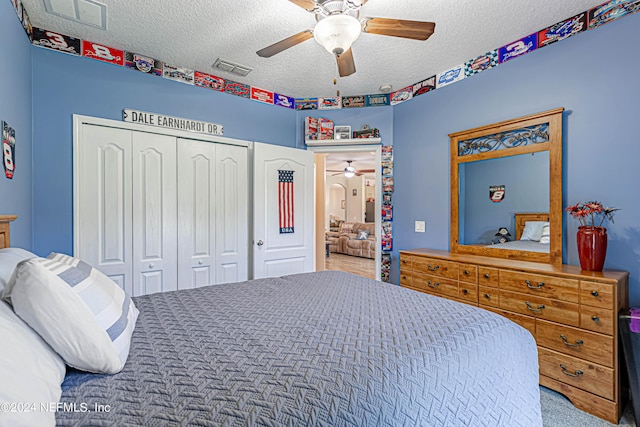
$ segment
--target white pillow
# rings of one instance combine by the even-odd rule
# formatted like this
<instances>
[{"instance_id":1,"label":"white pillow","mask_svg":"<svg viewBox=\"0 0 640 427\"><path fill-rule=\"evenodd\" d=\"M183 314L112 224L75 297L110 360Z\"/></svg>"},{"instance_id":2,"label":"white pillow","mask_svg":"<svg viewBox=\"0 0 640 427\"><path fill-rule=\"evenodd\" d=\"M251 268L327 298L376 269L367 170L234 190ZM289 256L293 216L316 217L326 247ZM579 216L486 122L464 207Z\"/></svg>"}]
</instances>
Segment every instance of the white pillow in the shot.
<instances>
[{"instance_id":1,"label":"white pillow","mask_svg":"<svg viewBox=\"0 0 640 427\"><path fill-rule=\"evenodd\" d=\"M41 335L50 346L60 354L67 364L83 371L112 374L121 371L128 356L131 338L139 312L129 296L109 278L83 261L59 254L51 254L52 259L33 258L21 262L16 268L15 273L5 291L4 296L11 299L15 312L37 332Z\"/></svg>"},{"instance_id":2,"label":"white pillow","mask_svg":"<svg viewBox=\"0 0 640 427\"><path fill-rule=\"evenodd\" d=\"M16 266L20 261L31 258L36 257L36 255L26 250L19 248L4 248L0 250L0 294L7 285Z\"/></svg>"},{"instance_id":3,"label":"white pillow","mask_svg":"<svg viewBox=\"0 0 640 427\"><path fill-rule=\"evenodd\" d=\"M59 401L62 392L61 385L65 375L65 365L60 356L53 351L49 345L14 313L9 305L0 300L0 342L2 346L0 353L0 404L10 406L0 408L0 425L7 426L55 426L55 406L51 410L49 406Z\"/></svg>"},{"instance_id":4,"label":"white pillow","mask_svg":"<svg viewBox=\"0 0 640 427\"><path fill-rule=\"evenodd\" d=\"M541 221L528 221L525 223L525 227L519 240L526 240L539 241L542 235L542 230L545 224L548 226L549 222Z\"/></svg>"},{"instance_id":5,"label":"white pillow","mask_svg":"<svg viewBox=\"0 0 640 427\"><path fill-rule=\"evenodd\" d=\"M541 237L539 241L542 244L549 244L550 242L550 227L549 223L548 223L544 225Z\"/></svg>"}]
</instances>

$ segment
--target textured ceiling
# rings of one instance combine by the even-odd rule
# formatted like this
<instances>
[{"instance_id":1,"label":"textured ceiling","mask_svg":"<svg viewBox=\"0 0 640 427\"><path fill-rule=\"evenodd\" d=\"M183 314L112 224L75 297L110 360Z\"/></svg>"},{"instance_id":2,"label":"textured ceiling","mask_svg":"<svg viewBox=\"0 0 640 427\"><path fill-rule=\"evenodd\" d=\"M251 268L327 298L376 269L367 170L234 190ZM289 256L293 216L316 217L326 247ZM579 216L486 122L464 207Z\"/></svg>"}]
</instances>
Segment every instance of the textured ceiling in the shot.
<instances>
[{"instance_id":1,"label":"textured ceiling","mask_svg":"<svg viewBox=\"0 0 640 427\"><path fill-rule=\"evenodd\" d=\"M379 17L436 22L435 34L425 42L363 33L352 48L357 70L354 75L338 79L338 85L332 84L337 72L334 58L312 39L269 58L261 58L255 52L282 39L315 26L314 15L286 0L194 0L186 1L164 0L101 0L107 7L107 31L64 19L47 13L42 0L22 0L34 26L156 58L167 63L206 72L254 86L295 97L334 96L338 88L343 96L379 93L381 84L392 84L394 90L410 85L600 4L603 0L487 0L483 1L421 0L370 0L361 10L360 17ZM218 56L254 69L248 76L243 77L211 69Z\"/></svg>"}]
</instances>

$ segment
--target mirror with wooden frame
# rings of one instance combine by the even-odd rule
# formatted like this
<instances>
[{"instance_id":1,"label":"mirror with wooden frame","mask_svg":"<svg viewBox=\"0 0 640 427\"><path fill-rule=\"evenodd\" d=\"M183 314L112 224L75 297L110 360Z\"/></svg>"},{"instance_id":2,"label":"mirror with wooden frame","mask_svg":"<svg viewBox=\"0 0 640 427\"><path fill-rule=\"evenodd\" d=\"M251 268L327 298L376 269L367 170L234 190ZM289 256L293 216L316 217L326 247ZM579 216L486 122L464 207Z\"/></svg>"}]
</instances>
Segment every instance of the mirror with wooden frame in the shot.
<instances>
[{"instance_id":1,"label":"mirror with wooden frame","mask_svg":"<svg viewBox=\"0 0 640 427\"><path fill-rule=\"evenodd\" d=\"M452 252L557 264L562 264L562 117L563 107L544 112L450 134L451 152L451 207L450 248Z\"/></svg>"}]
</instances>

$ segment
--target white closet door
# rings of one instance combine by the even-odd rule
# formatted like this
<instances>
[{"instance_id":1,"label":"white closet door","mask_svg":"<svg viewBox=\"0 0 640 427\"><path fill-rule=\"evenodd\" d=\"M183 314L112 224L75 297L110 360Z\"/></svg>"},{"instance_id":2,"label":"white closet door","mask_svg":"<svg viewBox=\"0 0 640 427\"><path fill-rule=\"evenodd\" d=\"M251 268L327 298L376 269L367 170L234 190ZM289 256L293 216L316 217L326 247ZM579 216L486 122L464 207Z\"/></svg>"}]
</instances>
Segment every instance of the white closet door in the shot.
<instances>
[{"instance_id":1,"label":"white closet door","mask_svg":"<svg viewBox=\"0 0 640 427\"><path fill-rule=\"evenodd\" d=\"M215 144L185 139L178 139L177 153L178 185L178 289L185 289L203 286L215 283L215 223L216 183L215 165L216 161Z\"/></svg>"},{"instance_id":2,"label":"white closet door","mask_svg":"<svg viewBox=\"0 0 640 427\"><path fill-rule=\"evenodd\" d=\"M132 144L132 131L92 125L83 125L80 140L77 144L75 182L77 195L75 199L77 228L75 237L74 254L100 270L121 286L129 294L133 294L132 247L132 196L131 192L132 178L131 156Z\"/></svg>"},{"instance_id":3,"label":"white closet door","mask_svg":"<svg viewBox=\"0 0 640 427\"><path fill-rule=\"evenodd\" d=\"M247 148L243 147L209 143L186 139L178 139L178 285L180 289L193 288L207 285L241 281L248 279L248 206Z\"/></svg>"},{"instance_id":4,"label":"white closet door","mask_svg":"<svg viewBox=\"0 0 640 427\"><path fill-rule=\"evenodd\" d=\"M133 172L133 254L134 296L177 289L177 234L176 149L176 141L175 137L139 132L133 132L132 168Z\"/></svg>"},{"instance_id":5,"label":"white closet door","mask_svg":"<svg viewBox=\"0 0 640 427\"><path fill-rule=\"evenodd\" d=\"M217 158L216 167L217 200L215 212L217 234L216 235L216 256L217 260L216 279L216 284L236 282L247 280L248 275L248 151L246 147L217 144L216 149Z\"/></svg>"}]
</instances>

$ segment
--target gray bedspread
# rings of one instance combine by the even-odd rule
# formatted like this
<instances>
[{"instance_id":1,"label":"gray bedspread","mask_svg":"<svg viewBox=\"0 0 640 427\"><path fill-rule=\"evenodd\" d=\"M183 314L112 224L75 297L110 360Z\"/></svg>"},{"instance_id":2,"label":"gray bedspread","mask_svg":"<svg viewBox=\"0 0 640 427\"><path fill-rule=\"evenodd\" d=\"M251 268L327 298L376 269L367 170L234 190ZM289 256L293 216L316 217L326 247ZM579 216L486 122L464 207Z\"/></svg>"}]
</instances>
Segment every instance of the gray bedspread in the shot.
<instances>
[{"instance_id":1,"label":"gray bedspread","mask_svg":"<svg viewBox=\"0 0 640 427\"><path fill-rule=\"evenodd\" d=\"M541 426L537 352L533 337L525 329L498 315L477 308L346 273L328 271L149 295L134 299L140 313L132 339L131 352L124 370L115 376L69 371L63 385L62 403L73 404L80 410L56 413L58 425L229 426Z\"/></svg>"}]
</instances>

